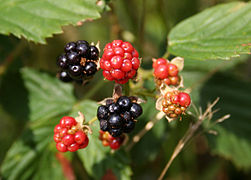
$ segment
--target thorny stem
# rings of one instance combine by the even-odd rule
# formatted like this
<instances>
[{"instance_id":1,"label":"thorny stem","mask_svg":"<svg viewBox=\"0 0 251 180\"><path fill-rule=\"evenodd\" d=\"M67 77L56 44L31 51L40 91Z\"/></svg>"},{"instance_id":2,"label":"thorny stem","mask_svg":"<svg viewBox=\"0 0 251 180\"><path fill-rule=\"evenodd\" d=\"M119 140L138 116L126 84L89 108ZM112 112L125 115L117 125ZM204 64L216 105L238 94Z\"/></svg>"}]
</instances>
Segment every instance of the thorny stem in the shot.
<instances>
[{"instance_id":1,"label":"thorny stem","mask_svg":"<svg viewBox=\"0 0 251 180\"><path fill-rule=\"evenodd\" d=\"M152 120L148 122L142 130L134 136L131 142L130 142L126 148L126 151L130 151L135 144L140 141L140 140L147 132L151 130L156 123L161 119L163 118L163 114L162 113L158 113Z\"/></svg>"},{"instance_id":2,"label":"thorny stem","mask_svg":"<svg viewBox=\"0 0 251 180\"><path fill-rule=\"evenodd\" d=\"M208 104L208 106L206 110L203 114L200 111L197 122L195 124L191 124L189 127L189 128L185 134L182 138L178 143L173 152L170 158L165 167L161 173L158 179L158 180L162 180L164 177L168 169L172 163L173 161L181 151L187 143L187 142L193 138L195 133L201 125L204 120L209 118L210 119L212 118L212 114L215 112L211 110L219 100L219 98L217 98L212 104ZM221 118L215 121L217 122L221 122L230 117L230 115L226 115Z\"/></svg>"}]
</instances>

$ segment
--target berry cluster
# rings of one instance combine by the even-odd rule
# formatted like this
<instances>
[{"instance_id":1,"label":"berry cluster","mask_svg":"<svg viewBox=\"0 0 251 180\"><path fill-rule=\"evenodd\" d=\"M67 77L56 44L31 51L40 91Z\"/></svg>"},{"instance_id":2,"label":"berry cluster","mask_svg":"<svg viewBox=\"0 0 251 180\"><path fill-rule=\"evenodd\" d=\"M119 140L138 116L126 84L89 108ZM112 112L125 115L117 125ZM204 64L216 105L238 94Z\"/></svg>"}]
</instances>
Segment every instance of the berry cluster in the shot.
<instances>
[{"instance_id":1,"label":"berry cluster","mask_svg":"<svg viewBox=\"0 0 251 180\"><path fill-rule=\"evenodd\" d=\"M65 116L60 120L60 123L55 126L54 131L54 140L57 144L56 145L57 150L61 152L68 152L66 151L74 152L78 150L78 149L82 149L88 146L89 140L86 134L81 130L77 128L77 122L73 117Z\"/></svg>"},{"instance_id":2,"label":"berry cluster","mask_svg":"<svg viewBox=\"0 0 251 180\"><path fill-rule=\"evenodd\" d=\"M167 60L163 58L158 58L160 59L154 59L153 63L154 73L154 77L155 75L157 85L160 86L163 82L167 85L173 85L175 86L179 84L180 79L178 75L179 71L177 66L171 63Z\"/></svg>"},{"instance_id":3,"label":"berry cluster","mask_svg":"<svg viewBox=\"0 0 251 180\"><path fill-rule=\"evenodd\" d=\"M126 136L122 135L118 137L114 137L109 134L109 132L105 132L101 130L98 132L100 133L99 138L102 142L103 146L110 146L111 149L115 150L119 148L120 148L121 144L124 142L125 138L125 137Z\"/></svg>"},{"instance_id":4,"label":"berry cluster","mask_svg":"<svg viewBox=\"0 0 251 180\"><path fill-rule=\"evenodd\" d=\"M189 94L175 90L176 91L167 92L164 96L164 98L162 102L162 110L168 117L172 118L176 118L182 114L184 114L188 106L190 105L191 101Z\"/></svg>"},{"instance_id":5,"label":"berry cluster","mask_svg":"<svg viewBox=\"0 0 251 180\"><path fill-rule=\"evenodd\" d=\"M121 40L115 40L111 43L109 43L105 46L103 55L100 61L100 68L103 69L103 75L106 79L111 81L115 80L116 83L123 84L127 82L128 80L133 78L136 74L137 70L140 66L140 62L138 53L134 47L128 42L124 42Z\"/></svg>"},{"instance_id":6,"label":"berry cluster","mask_svg":"<svg viewBox=\"0 0 251 180\"><path fill-rule=\"evenodd\" d=\"M100 129L103 131L108 131L113 137L117 137L121 135L123 133L128 133L132 131L134 129L135 125L135 119L139 117L142 113L142 108L136 101L133 97L122 96L118 98L117 103L112 100L108 100L106 101L106 105L102 105L98 107L97 114L97 116L100 121Z\"/></svg>"},{"instance_id":7,"label":"berry cluster","mask_svg":"<svg viewBox=\"0 0 251 180\"><path fill-rule=\"evenodd\" d=\"M66 45L64 49L65 53L62 54L58 59L57 64L61 69L61 70L58 75L60 80L67 82L74 80L77 82L82 83L84 79L88 79L91 77L96 73L97 69L97 62L99 58L99 51L97 47L89 44L88 42L83 40L80 40L76 42L71 42L67 44Z\"/></svg>"}]
</instances>

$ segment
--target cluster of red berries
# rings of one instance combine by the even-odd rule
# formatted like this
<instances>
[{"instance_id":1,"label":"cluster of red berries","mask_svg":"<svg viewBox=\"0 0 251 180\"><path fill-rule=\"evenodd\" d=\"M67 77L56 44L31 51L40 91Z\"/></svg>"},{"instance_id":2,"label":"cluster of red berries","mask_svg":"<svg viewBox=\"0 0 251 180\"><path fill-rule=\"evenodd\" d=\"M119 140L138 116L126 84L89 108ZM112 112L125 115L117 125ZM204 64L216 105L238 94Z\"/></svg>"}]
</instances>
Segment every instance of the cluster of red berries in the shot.
<instances>
[{"instance_id":1,"label":"cluster of red berries","mask_svg":"<svg viewBox=\"0 0 251 180\"><path fill-rule=\"evenodd\" d=\"M114 150L119 149L121 145L124 141L125 140L125 136L123 133L122 135L118 137L114 137L109 134L109 132L105 132L101 130L98 132L100 133L99 138L102 142L103 146L110 146L110 148Z\"/></svg>"},{"instance_id":2,"label":"cluster of red berries","mask_svg":"<svg viewBox=\"0 0 251 180\"><path fill-rule=\"evenodd\" d=\"M191 101L189 94L185 93L186 92L181 92L177 90L173 90L175 91L167 92L164 96L164 98L162 102L162 110L168 117L172 118L176 118L182 114L184 114L188 106L190 105Z\"/></svg>"},{"instance_id":3,"label":"cluster of red berries","mask_svg":"<svg viewBox=\"0 0 251 180\"><path fill-rule=\"evenodd\" d=\"M88 136L82 130L77 127L77 122L73 117L65 116L60 120L60 123L55 126L54 131L54 140L57 144L56 145L57 150L61 152L68 152L66 151L74 152L78 150L79 149L81 149L86 148L89 142Z\"/></svg>"},{"instance_id":4,"label":"cluster of red berries","mask_svg":"<svg viewBox=\"0 0 251 180\"><path fill-rule=\"evenodd\" d=\"M179 84L180 79L178 75L179 71L177 66L171 63L167 60L163 58L159 58L159 59L154 60L153 64L154 72L154 77L155 75L157 85L160 86L163 82L167 85L173 85L175 86Z\"/></svg>"},{"instance_id":5,"label":"cluster of red berries","mask_svg":"<svg viewBox=\"0 0 251 180\"><path fill-rule=\"evenodd\" d=\"M106 44L103 55L100 61L100 68L103 69L103 76L108 80L113 81L113 80L117 83L122 84L126 83L129 79L132 79L136 74L138 68L139 68L140 64L139 55L135 48L128 42L124 42L121 40L115 40L110 43Z\"/></svg>"}]
</instances>

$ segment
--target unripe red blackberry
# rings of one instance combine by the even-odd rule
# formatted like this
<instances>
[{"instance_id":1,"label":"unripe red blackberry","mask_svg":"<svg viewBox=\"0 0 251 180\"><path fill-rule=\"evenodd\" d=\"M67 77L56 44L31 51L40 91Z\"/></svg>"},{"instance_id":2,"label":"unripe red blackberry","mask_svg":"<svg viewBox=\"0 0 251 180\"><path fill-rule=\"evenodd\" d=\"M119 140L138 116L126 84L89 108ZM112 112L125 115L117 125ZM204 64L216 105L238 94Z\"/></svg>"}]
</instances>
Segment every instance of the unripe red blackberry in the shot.
<instances>
[{"instance_id":1,"label":"unripe red blackberry","mask_svg":"<svg viewBox=\"0 0 251 180\"><path fill-rule=\"evenodd\" d=\"M155 81L157 85L158 86L159 86L163 83L169 86L169 85L178 86L180 83L179 71L178 67L174 64L172 64L172 60L170 63L167 59L161 58L157 59L153 59L153 64Z\"/></svg>"},{"instance_id":2,"label":"unripe red blackberry","mask_svg":"<svg viewBox=\"0 0 251 180\"><path fill-rule=\"evenodd\" d=\"M64 116L60 121L60 123L55 126L54 131L54 140L57 144L56 145L57 150L61 152L65 152L68 151L73 152L77 151L77 150L87 146L89 141L87 136L83 130L82 129L78 129L77 122L74 117Z\"/></svg>"},{"instance_id":3,"label":"unripe red blackberry","mask_svg":"<svg viewBox=\"0 0 251 180\"><path fill-rule=\"evenodd\" d=\"M106 146L110 146L111 149L115 150L119 149L122 144L124 143L125 139L125 135L122 135L118 137L114 137L109 134L109 132L105 132L101 130L98 132L100 133L99 138L102 142L103 145Z\"/></svg>"},{"instance_id":4,"label":"unripe red blackberry","mask_svg":"<svg viewBox=\"0 0 251 180\"><path fill-rule=\"evenodd\" d=\"M137 71L140 65L140 61L138 57L138 53L129 42L124 42L121 40L115 40L111 43L109 43L105 46L103 55L100 61L100 68L103 69L103 76L108 80L113 81L113 80L117 83L122 84L126 83L129 79L131 79L136 75L136 71Z\"/></svg>"}]
</instances>

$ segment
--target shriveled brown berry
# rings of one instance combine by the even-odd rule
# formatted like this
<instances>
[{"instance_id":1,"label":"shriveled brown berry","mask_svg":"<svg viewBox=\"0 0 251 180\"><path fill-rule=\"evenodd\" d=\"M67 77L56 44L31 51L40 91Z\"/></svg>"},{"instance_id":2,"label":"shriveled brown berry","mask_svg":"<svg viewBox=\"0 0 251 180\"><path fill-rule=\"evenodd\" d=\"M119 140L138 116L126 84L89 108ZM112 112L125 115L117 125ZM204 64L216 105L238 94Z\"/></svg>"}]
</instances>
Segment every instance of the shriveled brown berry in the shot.
<instances>
[{"instance_id":1,"label":"shriveled brown berry","mask_svg":"<svg viewBox=\"0 0 251 180\"><path fill-rule=\"evenodd\" d=\"M173 111L177 108L173 105L169 105L168 108L168 110Z\"/></svg>"},{"instance_id":2,"label":"shriveled brown berry","mask_svg":"<svg viewBox=\"0 0 251 180\"><path fill-rule=\"evenodd\" d=\"M182 106L181 109L183 111L187 110L185 109L187 108Z\"/></svg>"},{"instance_id":3,"label":"shriveled brown berry","mask_svg":"<svg viewBox=\"0 0 251 180\"><path fill-rule=\"evenodd\" d=\"M181 108L178 107L174 110L175 114L180 115L182 112Z\"/></svg>"},{"instance_id":4,"label":"shriveled brown berry","mask_svg":"<svg viewBox=\"0 0 251 180\"><path fill-rule=\"evenodd\" d=\"M172 76L174 77L169 77L170 83L172 85L177 85L179 81L179 77L177 76Z\"/></svg>"},{"instance_id":5,"label":"shriveled brown berry","mask_svg":"<svg viewBox=\"0 0 251 180\"><path fill-rule=\"evenodd\" d=\"M162 102L162 106L165 107L167 107L169 105L167 101L167 100L164 99Z\"/></svg>"},{"instance_id":6,"label":"shriveled brown berry","mask_svg":"<svg viewBox=\"0 0 251 180\"><path fill-rule=\"evenodd\" d=\"M174 113L173 113L169 115L171 118L176 118L178 115Z\"/></svg>"},{"instance_id":7,"label":"shriveled brown berry","mask_svg":"<svg viewBox=\"0 0 251 180\"><path fill-rule=\"evenodd\" d=\"M169 111L167 107L164 107L163 110L163 112L167 114Z\"/></svg>"}]
</instances>

